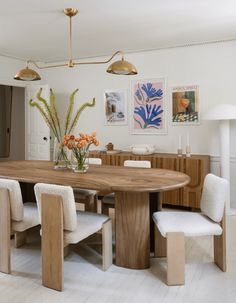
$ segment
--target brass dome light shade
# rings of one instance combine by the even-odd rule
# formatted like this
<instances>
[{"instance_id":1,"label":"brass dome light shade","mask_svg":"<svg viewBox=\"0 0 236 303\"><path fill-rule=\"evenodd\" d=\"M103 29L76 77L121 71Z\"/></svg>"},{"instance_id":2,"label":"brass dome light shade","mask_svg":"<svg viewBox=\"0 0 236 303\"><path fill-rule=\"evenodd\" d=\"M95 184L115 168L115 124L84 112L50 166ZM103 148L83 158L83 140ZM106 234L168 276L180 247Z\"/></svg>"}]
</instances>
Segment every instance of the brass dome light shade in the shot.
<instances>
[{"instance_id":1,"label":"brass dome light shade","mask_svg":"<svg viewBox=\"0 0 236 303\"><path fill-rule=\"evenodd\" d=\"M121 60L115 62L108 67L107 72L112 74L125 75L133 75L137 74L136 68L129 62L124 60L124 54L121 50L116 52L107 60L103 61L75 62L72 57L72 17L76 16L78 10L74 8L65 8L63 12L67 16L68 16L70 21L69 24L69 34L70 32L69 41L69 58L67 63L63 64L51 65L39 66L35 61L31 60L27 60L27 67L21 70L15 75L14 79L19 80L28 81L32 81L41 80L40 75L35 71L29 68L28 65L30 63L37 67L37 69L43 69L61 67L69 67L71 68L77 65L100 64L105 64L111 61L118 54L122 56Z\"/></svg>"},{"instance_id":2,"label":"brass dome light shade","mask_svg":"<svg viewBox=\"0 0 236 303\"><path fill-rule=\"evenodd\" d=\"M28 69L28 65L27 63L27 67L23 69L22 68L19 72L18 71L14 77L15 80L30 81L34 81L41 80L41 78L39 74L35 71L29 68Z\"/></svg>"},{"instance_id":3,"label":"brass dome light shade","mask_svg":"<svg viewBox=\"0 0 236 303\"><path fill-rule=\"evenodd\" d=\"M136 75L138 73L136 69L133 64L130 63L122 58L122 60L116 61L110 65L107 69L107 72L112 74L123 75Z\"/></svg>"}]
</instances>

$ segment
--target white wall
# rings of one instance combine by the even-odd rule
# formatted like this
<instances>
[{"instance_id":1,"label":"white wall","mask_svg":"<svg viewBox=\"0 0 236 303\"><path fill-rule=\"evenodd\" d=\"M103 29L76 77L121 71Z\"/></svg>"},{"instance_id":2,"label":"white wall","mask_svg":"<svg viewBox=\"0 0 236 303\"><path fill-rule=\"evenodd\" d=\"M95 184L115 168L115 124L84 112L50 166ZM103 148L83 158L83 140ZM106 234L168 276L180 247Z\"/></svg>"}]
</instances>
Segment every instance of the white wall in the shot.
<instances>
[{"instance_id":1,"label":"white wall","mask_svg":"<svg viewBox=\"0 0 236 303\"><path fill-rule=\"evenodd\" d=\"M106 65L79 66L72 69L49 69L45 74L45 81L55 90L59 104L60 111L65 113L69 95L77 86L80 90L76 102L77 105L96 97L96 108L88 109L82 114L76 132L82 131L89 132L96 130L103 147L110 141L114 143L116 148L125 148L134 143L153 143L157 145L159 151L170 152L176 152L178 134L182 132L184 141L188 130L190 133L192 153L219 155L219 147L217 122L210 122L202 121L199 126L172 126L170 114L168 114L168 135L132 135L129 130L129 126L104 126L103 105L103 94L104 90L126 88L128 91L128 104L130 104L129 88L131 79L166 77L167 83L167 100L169 106L169 87L177 85L198 84L200 88L200 98L201 114L218 103L229 103L236 104L236 100L234 92L235 88L235 78L236 62L235 58L236 48L236 42L223 43L163 50L130 54L125 57L137 67L139 74L136 76L121 76L106 74ZM233 122L231 129L231 154L236 156L236 140L233 140L236 134L236 122Z\"/></svg>"}]
</instances>

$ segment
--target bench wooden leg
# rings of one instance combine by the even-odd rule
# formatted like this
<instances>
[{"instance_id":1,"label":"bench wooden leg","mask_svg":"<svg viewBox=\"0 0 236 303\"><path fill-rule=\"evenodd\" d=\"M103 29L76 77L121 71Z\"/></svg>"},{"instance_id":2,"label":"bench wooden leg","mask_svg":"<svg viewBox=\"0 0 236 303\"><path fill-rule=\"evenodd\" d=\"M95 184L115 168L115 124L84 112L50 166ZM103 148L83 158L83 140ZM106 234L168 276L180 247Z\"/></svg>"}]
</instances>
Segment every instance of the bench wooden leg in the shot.
<instances>
[{"instance_id":1,"label":"bench wooden leg","mask_svg":"<svg viewBox=\"0 0 236 303\"><path fill-rule=\"evenodd\" d=\"M18 248L22 246L26 243L26 231L22 232L15 232L14 237L14 244L15 248Z\"/></svg>"},{"instance_id":2,"label":"bench wooden leg","mask_svg":"<svg viewBox=\"0 0 236 303\"><path fill-rule=\"evenodd\" d=\"M180 232L170 232L172 233L167 233L167 284L170 285L183 285L185 282L185 244L184 233Z\"/></svg>"},{"instance_id":3,"label":"bench wooden leg","mask_svg":"<svg viewBox=\"0 0 236 303\"><path fill-rule=\"evenodd\" d=\"M64 254L63 231L63 218L62 199L60 196L44 194L42 196L41 210L42 222L42 281L43 285L49 288L57 290L62 292L64 285L64 274L63 270Z\"/></svg>"},{"instance_id":4,"label":"bench wooden leg","mask_svg":"<svg viewBox=\"0 0 236 303\"><path fill-rule=\"evenodd\" d=\"M221 225L223 230L222 235L218 236L214 236L214 261L217 266L224 272L227 270L226 257L226 225L225 214L224 216L221 223Z\"/></svg>"},{"instance_id":5,"label":"bench wooden leg","mask_svg":"<svg viewBox=\"0 0 236 303\"><path fill-rule=\"evenodd\" d=\"M10 210L10 206L9 191L6 189L0 189L0 270L1 272L9 274L11 272L10 251L10 237L11 233L10 229L11 225Z\"/></svg>"},{"instance_id":6,"label":"bench wooden leg","mask_svg":"<svg viewBox=\"0 0 236 303\"><path fill-rule=\"evenodd\" d=\"M110 266L111 266L113 262L112 243L112 223L111 219L110 219L103 223L102 234L102 267L105 272Z\"/></svg>"},{"instance_id":7,"label":"bench wooden leg","mask_svg":"<svg viewBox=\"0 0 236 303\"><path fill-rule=\"evenodd\" d=\"M161 234L159 230L155 225L154 229L155 237L154 257L166 257L167 255L167 243L166 238L164 238Z\"/></svg>"}]
</instances>

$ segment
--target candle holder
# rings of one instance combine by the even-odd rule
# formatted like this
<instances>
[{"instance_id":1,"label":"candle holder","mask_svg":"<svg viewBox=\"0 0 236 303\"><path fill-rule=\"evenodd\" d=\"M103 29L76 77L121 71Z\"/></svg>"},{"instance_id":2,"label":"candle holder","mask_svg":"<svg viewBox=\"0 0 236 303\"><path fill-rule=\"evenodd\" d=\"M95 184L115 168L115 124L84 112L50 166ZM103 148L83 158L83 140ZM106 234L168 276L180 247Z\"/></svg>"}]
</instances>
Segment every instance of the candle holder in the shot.
<instances>
[{"instance_id":1,"label":"candle holder","mask_svg":"<svg viewBox=\"0 0 236 303\"><path fill-rule=\"evenodd\" d=\"M186 157L191 157L191 152L190 145L187 145L186 148Z\"/></svg>"},{"instance_id":2,"label":"candle holder","mask_svg":"<svg viewBox=\"0 0 236 303\"><path fill-rule=\"evenodd\" d=\"M177 151L177 153L178 157L182 157L183 153L182 148L178 148Z\"/></svg>"},{"instance_id":3,"label":"candle holder","mask_svg":"<svg viewBox=\"0 0 236 303\"><path fill-rule=\"evenodd\" d=\"M178 157L182 157L183 152L182 149L182 137L183 136L179 135L178 142L178 146L177 153Z\"/></svg>"}]
</instances>

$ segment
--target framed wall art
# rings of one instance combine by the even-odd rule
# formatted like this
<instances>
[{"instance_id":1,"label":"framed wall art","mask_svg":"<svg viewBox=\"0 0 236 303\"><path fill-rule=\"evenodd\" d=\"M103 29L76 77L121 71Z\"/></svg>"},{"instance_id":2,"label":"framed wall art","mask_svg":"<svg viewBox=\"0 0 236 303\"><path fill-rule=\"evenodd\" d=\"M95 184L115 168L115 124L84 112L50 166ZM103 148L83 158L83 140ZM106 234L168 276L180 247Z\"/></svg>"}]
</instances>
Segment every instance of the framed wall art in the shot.
<instances>
[{"instance_id":1,"label":"framed wall art","mask_svg":"<svg viewBox=\"0 0 236 303\"><path fill-rule=\"evenodd\" d=\"M126 125L127 123L127 91L125 90L108 90L104 92L104 107L105 125Z\"/></svg>"},{"instance_id":2,"label":"framed wall art","mask_svg":"<svg viewBox=\"0 0 236 303\"><path fill-rule=\"evenodd\" d=\"M173 87L171 90L171 104L172 112L172 124L177 125L197 125L200 123L199 116L199 89L198 85L190 85L188 86L183 86Z\"/></svg>"},{"instance_id":3,"label":"framed wall art","mask_svg":"<svg viewBox=\"0 0 236 303\"><path fill-rule=\"evenodd\" d=\"M157 79L150 79L136 80L131 82L131 102L132 106L131 111L131 134L167 134L166 123L166 107L165 84L165 78L159 78Z\"/></svg>"}]
</instances>

